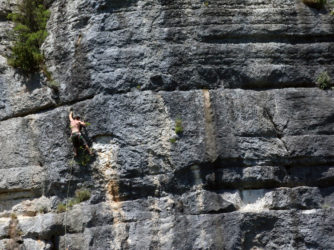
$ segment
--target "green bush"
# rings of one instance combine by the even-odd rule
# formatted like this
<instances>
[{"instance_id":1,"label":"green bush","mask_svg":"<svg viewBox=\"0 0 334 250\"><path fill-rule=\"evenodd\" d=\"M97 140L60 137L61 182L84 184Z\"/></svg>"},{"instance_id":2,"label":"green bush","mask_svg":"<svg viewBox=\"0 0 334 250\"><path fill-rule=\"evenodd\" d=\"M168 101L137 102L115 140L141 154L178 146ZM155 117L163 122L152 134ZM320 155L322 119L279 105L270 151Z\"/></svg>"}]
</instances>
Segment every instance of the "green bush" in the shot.
<instances>
[{"instance_id":1,"label":"green bush","mask_svg":"<svg viewBox=\"0 0 334 250\"><path fill-rule=\"evenodd\" d=\"M75 191L75 198L77 199L78 203L81 202L85 201L89 199L90 199L91 195L91 192L89 190L85 189L79 189Z\"/></svg>"},{"instance_id":2,"label":"green bush","mask_svg":"<svg viewBox=\"0 0 334 250\"><path fill-rule=\"evenodd\" d=\"M77 198L73 198L67 202L67 207L70 208L71 208L75 205L80 203L80 202Z\"/></svg>"},{"instance_id":3,"label":"green bush","mask_svg":"<svg viewBox=\"0 0 334 250\"><path fill-rule=\"evenodd\" d=\"M66 211L66 205L63 203L59 203L57 207L57 213L62 213Z\"/></svg>"},{"instance_id":4,"label":"green bush","mask_svg":"<svg viewBox=\"0 0 334 250\"><path fill-rule=\"evenodd\" d=\"M14 22L14 32L15 40L12 48L12 55L8 59L9 65L19 69L26 73L31 73L36 72L42 69L42 65L44 65L44 58L40 51L40 47L44 41L47 35L46 26L47 20L49 19L50 13L43 4L43 0L23 0L18 7L18 12L9 14L7 18Z\"/></svg>"},{"instance_id":5,"label":"green bush","mask_svg":"<svg viewBox=\"0 0 334 250\"><path fill-rule=\"evenodd\" d=\"M320 73L317 79L317 84L319 87L319 88L323 89L327 89L331 87L331 79L327 72L325 71L321 73Z\"/></svg>"},{"instance_id":6,"label":"green bush","mask_svg":"<svg viewBox=\"0 0 334 250\"><path fill-rule=\"evenodd\" d=\"M87 200L90 199L91 195L91 193L89 190L85 189L79 189L75 191L75 197L71 199L64 204L65 203L59 203L57 207L57 213L61 213L66 211L66 210L71 208L75 205Z\"/></svg>"},{"instance_id":7,"label":"green bush","mask_svg":"<svg viewBox=\"0 0 334 250\"><path fill-rule=\"evenodd\" d=\"M178 134L178 135L183 133L183 131L182 120L179 118L178 117L175 121L175 133Z\"/></svg>"},{"instance_id":8,"label":"green bush","mask_svg":"<svg viewBox=\"0 0 334 250\"><path fill-rule=\"evenodd\" d=\"M322 8L327 2L327 0L303 0L303 3L311 7L318 8Z\"/></svg>"},{"instance_id":9,"label":"green bush","mask_svg":"<svg viewBox=\"0 0 334 250\"><path fill-rule=\"evenodd\" d=\"M176 144L177 138L173 137L174 138L170 138L169 141L174 144L175 142Z\"/></svg>"},{"instance_id":10,"label":"green bush","mask_svg":"<svg viewBox=\"0 0 334 250\"><path fill-rule=\"evenodd\" d=\"M77 159L77 163L78 161L79 165L83 166L87 166L90 162L92 159L91 155L90 155L84 151L83 150L85 149L82 147L80 147L80 151L81 149L83 152L83 154L81 154Z\"/></svg>"}]
</instances>

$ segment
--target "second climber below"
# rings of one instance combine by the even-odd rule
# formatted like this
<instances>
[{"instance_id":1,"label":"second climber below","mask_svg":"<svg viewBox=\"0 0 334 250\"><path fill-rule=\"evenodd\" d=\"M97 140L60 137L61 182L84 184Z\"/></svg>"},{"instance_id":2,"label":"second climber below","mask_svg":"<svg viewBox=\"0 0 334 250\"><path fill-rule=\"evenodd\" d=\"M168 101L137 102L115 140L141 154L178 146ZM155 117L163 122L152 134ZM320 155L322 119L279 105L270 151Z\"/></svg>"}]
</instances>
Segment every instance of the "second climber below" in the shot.
<instances>
[{"instance_id":1,"label":"second climber below","mask_svg":"<svg viewBox=\"0 0 334 250\"><path fill-rule=\"evenodd\" d=\"M80 117L78 116L73 117L73 112L71 111L69 115L71 132L71 139L73 144L74 156L76 157L78 154L78 146L79 148L81 144L83 144L90 155L92 155L93 154L90 148L89 147L87 142L82 135L81 132L82 127L86 127L86 123L80 120Z\"/></svg>"}]
</instances>

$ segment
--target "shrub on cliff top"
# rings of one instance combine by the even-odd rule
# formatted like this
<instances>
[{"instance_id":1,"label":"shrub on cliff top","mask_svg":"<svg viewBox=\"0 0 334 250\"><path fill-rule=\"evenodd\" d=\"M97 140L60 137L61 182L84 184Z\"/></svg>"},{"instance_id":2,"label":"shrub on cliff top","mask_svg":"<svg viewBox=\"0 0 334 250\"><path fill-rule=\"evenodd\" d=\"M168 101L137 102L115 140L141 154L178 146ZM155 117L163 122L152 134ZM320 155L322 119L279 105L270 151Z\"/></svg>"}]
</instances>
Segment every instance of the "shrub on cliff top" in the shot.
<instances>
[{"instance_id":1,"label":"shrub on cliff top","mask_svg":"<svg viewBox=\"0 0 334 250\"><path fill-rule=\"evenodd\" d=\"M40 47L44 41L47 35L46 26L47 21L50 15L50 13L43 4L43 0L23 0L18 7L18 12L9 14L7 18L14 22L14 32L15 40L12 48L12 56L8 60L9 65L20 69L26 73L32 73L40 70L44 60L44 58L40 51Z\"/></svg>"}]
</instances>

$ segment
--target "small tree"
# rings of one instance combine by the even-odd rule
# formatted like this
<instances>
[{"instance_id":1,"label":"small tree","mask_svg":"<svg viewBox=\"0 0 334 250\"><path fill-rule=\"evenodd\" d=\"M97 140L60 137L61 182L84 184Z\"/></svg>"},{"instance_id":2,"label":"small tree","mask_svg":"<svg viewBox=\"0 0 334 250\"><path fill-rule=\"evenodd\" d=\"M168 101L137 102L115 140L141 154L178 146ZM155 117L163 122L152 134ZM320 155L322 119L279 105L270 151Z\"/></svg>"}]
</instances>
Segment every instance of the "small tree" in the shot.
<instances>
[{"instance_id":1,"label":"small tree","mask_svg":"<svg viewBox=\"0 0 334 250\"><path fill-rule=\"evenodd\" d=\"M20 69L26 73L31 73L41 70L44 63L44 58L39 49L47 36L46 25L50 15L50 13L43 4L43 0L23 0L18 7L18 12L9 14L8 18L14 22L14 34L15 40L12 48L12 55L8 59L9 65Z\"/></svg>"}]
</instances>

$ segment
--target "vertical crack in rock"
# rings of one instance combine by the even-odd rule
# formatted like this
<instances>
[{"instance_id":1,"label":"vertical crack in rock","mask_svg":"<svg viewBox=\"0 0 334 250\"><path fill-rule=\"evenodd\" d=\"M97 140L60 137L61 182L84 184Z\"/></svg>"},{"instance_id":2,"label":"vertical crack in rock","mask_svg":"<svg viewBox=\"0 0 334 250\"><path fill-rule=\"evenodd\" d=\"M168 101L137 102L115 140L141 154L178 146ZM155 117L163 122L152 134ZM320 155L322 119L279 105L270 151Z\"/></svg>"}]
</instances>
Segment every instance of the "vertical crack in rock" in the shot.
<instances>
[{"instance_id":1,"label":"vertical crack in rock","mask_svg":"<svg viewBox=\"0 0 334 250\"><path fill-rule=\"evenodd\" d=\"M170 151L171 153L171 147L170 138L172 138L173 132L174 134L172 127L173 127L171 118L168 115L168 111L167 107L164 102L164 100L161 95L158 94L156 97L157 97L157 104L159 111L161 121L162 119L162 124L161 128L159 132L160 136L160 138L159 142L162 150L161 155L165 158L164 162L166 163L165 169L169 171L172 167Z\"/></svg>"},{"instance_id":2,"label":"vertical crack in rock","mask_svg":"<svg viewBox=\"0 0 334 250\"><path fill-rule=\"evenodd\" d=\"M206 152L210 161L213 162L217 159L218 156L216 144L216 135L215 131L216 131L215 125L213 121L214 114L211 103L210 96L210 92L207 90L203 90L204 104L204 108L205 128L205 138Z\"/></svg>"},{"instance_id":3,"label":"vertical crack in rock","mask_svg":"<svg viewBox=\"0 0 334 250\"><path fill-rule=\"evenodd\" d=\"M265 116L267 117L273 126L276 136L282 143L282 144L288 155L290 155L290 153L287 146L285 142L282 138L282 131L280 131L278 127L274 121L273 117L270 113L266 107L263 108Z\"/></svg>"}]
</instances>

